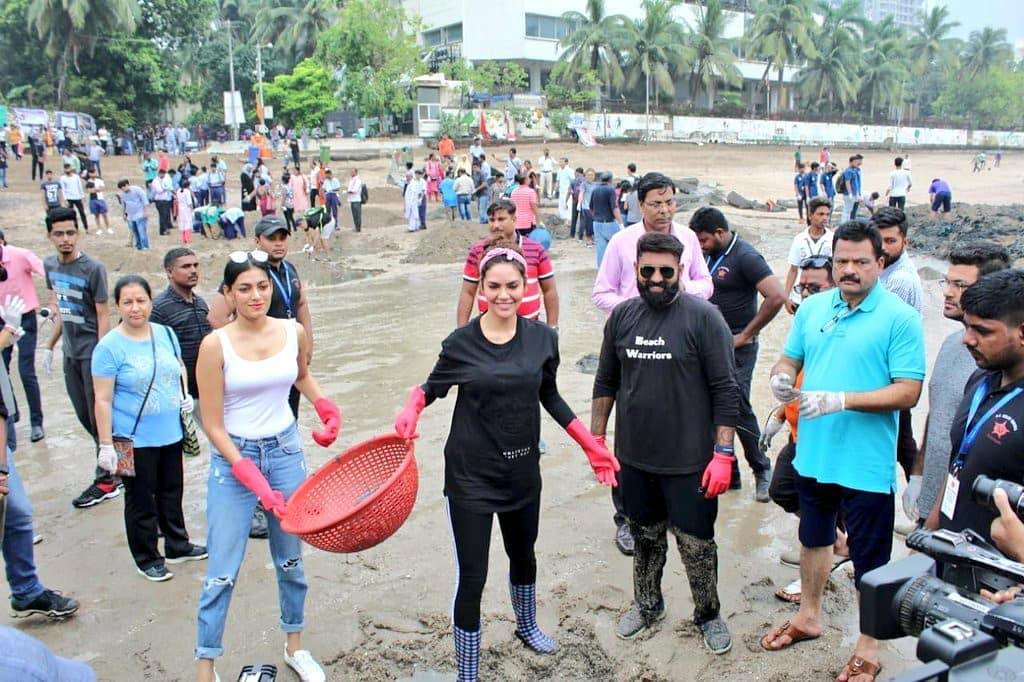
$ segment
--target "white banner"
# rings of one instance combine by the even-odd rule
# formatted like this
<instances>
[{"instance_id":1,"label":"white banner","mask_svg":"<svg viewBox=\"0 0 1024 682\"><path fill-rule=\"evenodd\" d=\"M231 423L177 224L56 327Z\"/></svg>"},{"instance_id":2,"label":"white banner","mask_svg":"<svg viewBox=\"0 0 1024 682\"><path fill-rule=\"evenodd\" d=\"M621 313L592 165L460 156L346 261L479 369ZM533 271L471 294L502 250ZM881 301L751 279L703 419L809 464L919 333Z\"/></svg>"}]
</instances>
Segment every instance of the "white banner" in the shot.
<instances>
[{"instance_id":1,"label":"white banner","mask_svg":"<svg viewBox=\"0 0 1024 682\"><path fill-rule=\"evenodd\" d=\"M239 125L244 123L245 119L241 96L239 91L223 91L224 121L224 125Z\"/></svg>"}]
</instances>

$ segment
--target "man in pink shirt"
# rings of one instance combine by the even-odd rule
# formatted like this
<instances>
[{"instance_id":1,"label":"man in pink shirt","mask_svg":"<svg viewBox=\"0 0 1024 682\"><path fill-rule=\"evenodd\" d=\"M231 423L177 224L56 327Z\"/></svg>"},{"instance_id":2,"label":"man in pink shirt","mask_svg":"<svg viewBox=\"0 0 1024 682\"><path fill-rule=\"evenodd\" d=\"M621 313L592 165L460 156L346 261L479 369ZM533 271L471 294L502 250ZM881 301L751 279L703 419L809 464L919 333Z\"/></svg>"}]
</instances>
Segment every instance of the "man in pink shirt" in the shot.
<instances>
[{"instance_id":1,"label":"man in pink shirt","mask_svg":"<svg viewBox=\"0 0 1024 682\"><path fill-rule=\"evenodd\" d=\"M36 442L44 438L42 410L39 385L34 364L36 352L37 326L36 315L40 305L32 276L44 277L44 269L41 259L28 249L7 245L2 231L0 231L0 302L9 295L22 297L26 304L26 310L22 317L21 327L24 333L17 343L19 354L19 373L28 404L31 424L30 440ZM12 352L12 346L3 350L2 357L9 374Z\"/></svg>"},{"instance_id":2,"label":"man in pink shirt","mask_svg":"<svg viewBox=\"0 0 1024 682\"><path fill-rule=\"evenodd\" d=\"M672 180L663 174L652 172L641 177L636 185L642 220L615 233L608 243L592 293L592 302L608 315L620 303L638 296L636 264L637 243L642 235L648 232L668 233L678 238L684 248L680 260L680 288L687 293L708 300L713 292L713 284L696 235L684 224L677 224L673 219L675 212L675 186ZM611 494L615 510L614 519L616 526L616 547L627 556L634 554L634 540L624 514L619 489L614 487Z\"/></svg>"},{"instance_id":3,"label":"man in pink shirt","mask_svg":"<svg viewBox=\"0 0 1024 682\"><path fill-rule=\"evenodd\" d=\"M529 233L537 223L536 210L539 202L536 190L528 185L528 177L522 173L516 176L518 185L511 193L510 198L516 208L515 219L515 230L519 233Z\"/></svg>"},{"instance_id":4,"label":"man in pink shirt","mask_svg":"<svg viewBox=\"0 0 1024 682\"><path fill-rule=\"evenodd\" d=\"M697 238L687 226L674 221L676 189L672 180L661 173L648 173L640 179L637 185L642 221L629 226L615 234L609 242L592 291L592 302L607 314L619 303L638 296L635 267L637 242L645 232L659 232L673 234L683 243L684 249L680 262L680 284L686 293L708 300L713 292L713 284Z\"/></svg>"}]
</instances>

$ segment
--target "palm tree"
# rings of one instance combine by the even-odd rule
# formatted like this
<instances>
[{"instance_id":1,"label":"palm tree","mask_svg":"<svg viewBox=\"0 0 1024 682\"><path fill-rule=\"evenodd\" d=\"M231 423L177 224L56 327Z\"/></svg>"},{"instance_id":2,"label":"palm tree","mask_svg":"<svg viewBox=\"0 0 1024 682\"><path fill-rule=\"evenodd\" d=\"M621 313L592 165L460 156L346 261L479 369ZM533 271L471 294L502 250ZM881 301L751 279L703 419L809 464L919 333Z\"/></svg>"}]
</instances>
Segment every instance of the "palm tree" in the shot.
<instances>
[{"instance_id":1,"label":"palm tree","mask_svg":"<svg viewBox=\"0 0 1024 682\"><path fill-rule=\"evenodd\" d=\"M46 55L54 61L57 74L57 106L62 107L66 104L67 94L66 86L68 69L72 66L79 71L78 60L83 49L91 53L98 39L134 33L140 12L138 3L130 0L32 0L27 15L29 26L35 29L40 39L44 41Z\"/></svg>"},{"instance_id":2,"label":"palm tree","mask_svg":"<svg viewBox=\"0 0 1024 682\"><path fill-rule=\"evenodd\" d=\"M951 31L960 25L957 21L947 21L951 11L943 5L932 7L930 12L924 14L922 19L909 43L910 52L913 62L913 72L920 77L925 74L931 66L937 64L950 65L956 60L956 40L950 36Z\"/></svg>"},{"instance_id":3,"label":"palm tree","mask_svg":"<svg viewBox=\"0 0 1024 682\"><path fill-rule=\"evenodd\" d=\"M827 32L823 31L817 42L817 55L809 60L797 75L796 86L811 108L820 106L823 102L827 103L828 113L833 113L836 100L844 106L855 99L857 91L856 79L857 65L851 57L857 54L860 48L859 40L850 33L841 31Z\"/></svg>"},{"instance_id":4,"label":"palm tree","mask_svg":"<svg viewBox=\"0 0 1024 682\"><path fill-rule=\"evenodd\" d=\"M742 85L742 75L736 65L736 56L732 50L734 41L724 36L727 20L722 8L721 0L707 0L705 7L698 6L697 24L690 34L694 55L693 67L691 73L690 90L693 101L697 101L702 88L708 92L708 107L714 107L716 83L720 77L728 85Z\"/></svg>"},{"instance_id":5,"label":"palm tree","mask_svg":"<svg viewBox=\"0 0 1024 682\"><path fill-rule=\"evenodd\" d=\"M682 0L642 0L643 18L623 24L622 44L628 46L625 84L627 88L636 88L642 81L645 86L645 94L649 100L652 82L656 101L662 93L672 97L674 90L674 74L684 70L688 62L689 52L686 46L686 32L684 26L672 17L672 10L680 4Z\"/></svg>"},{"instance_id":6,"label":"palm tree","mask_svg":"<svg viewBox=\"0 0 1024 682\"><path fill-rule=\"evenodd\" d=\"M901 27L896 24L892 17L888 15L876 24L869 24L864 36L864 44L871 45L872 49L865 51L860 71L860 88L861 98L868 101L872 119L878 105L897 105L901 103L908 57L905 35Z\"/></svg>"},{"instance_id":7,"label":"palm tree","mask_svg":"<svg viewBox=\"0 0 1024 682\"><path fill-rule=\"evenodd\" d=\"M751 52L764 58L767 62L762 81L767 82L768 74L773 65L777 69L778 77L779 109L783 107L782 92L784 77L784 70L787 64L796 64L803 55L811 59L817 54L813 41L814 21L809 0L762 0L754 5L754 18L750 26L747 38Z\"/></svg>"},{"instance_id":8,"label":"palm tree","mask_svg":"<svg viewBox=\"0 0 1024 682\"><path fill-rule=\"evenodd\" d=\"M980 31L971 31L963 58L963 62L969 76L985 75L992 66L1001 65L1006 66L1013 58L1013 51L1007 40L1007 28L996 29L989 27L985 27Z\"/></svg>"},{"instance_id":9,"label":"palm tree","mask_svg":"<svg viewBox=\"0 0 1024 682\"><path fill-rule=\"evenodd\" d=\"M340 12L340 5L339 0L307 0L297 13L286 30L280 34L276 42L286 53L290 53L293 63L297 63L313 55L316 49L318 35L336 22Z\"/></svg>"},{"instance_id":10,"label":"palm tree","mask_svg":"<svg viewBox=\"0 0 1024 682\"><path fill-rule=\"evenodd\" d=\"M628 20L622 15L605 15L605 0L587 0L585 13L571 11L563 13L562 19L576 28L559 42L560 46L566 48L558 60L569 64L562 77L567 80L574 80L588 71L596 73L606 89L621 88L625 80L620 57L620 40Z\"/></svg>"}]
</instances>

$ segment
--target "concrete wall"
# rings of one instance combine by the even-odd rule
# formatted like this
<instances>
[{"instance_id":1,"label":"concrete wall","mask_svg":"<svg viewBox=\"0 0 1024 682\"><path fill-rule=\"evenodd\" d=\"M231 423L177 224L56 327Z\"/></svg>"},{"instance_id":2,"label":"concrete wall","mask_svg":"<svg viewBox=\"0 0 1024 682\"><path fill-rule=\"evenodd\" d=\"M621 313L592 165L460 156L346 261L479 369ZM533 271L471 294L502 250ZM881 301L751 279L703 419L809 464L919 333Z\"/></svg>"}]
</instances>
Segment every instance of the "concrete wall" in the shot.
<instances>
[{"instance_id":1,"label":"concrete wall","mask_svg":"<svg viewBox=\"0 0 1024 682\"><path fill-rule=\"evenodd\" d=\"M572 113L569 126L589 129L597 139L615 139L640 138L647 135L653 140L701 142L705 143L822 145L863 146L937 147L1024 148L1024 131L1010 132L915 127L875 126L829 123L651 115L649 120L642 114ZM539 109L532 109L528 124L511 124L517 138L552 137L546 115ZM509 123L499 109L485 109L488 132L498 139L506 139ZM477 118L481 110L471 112Z\"/></svg>"}]
</instances>

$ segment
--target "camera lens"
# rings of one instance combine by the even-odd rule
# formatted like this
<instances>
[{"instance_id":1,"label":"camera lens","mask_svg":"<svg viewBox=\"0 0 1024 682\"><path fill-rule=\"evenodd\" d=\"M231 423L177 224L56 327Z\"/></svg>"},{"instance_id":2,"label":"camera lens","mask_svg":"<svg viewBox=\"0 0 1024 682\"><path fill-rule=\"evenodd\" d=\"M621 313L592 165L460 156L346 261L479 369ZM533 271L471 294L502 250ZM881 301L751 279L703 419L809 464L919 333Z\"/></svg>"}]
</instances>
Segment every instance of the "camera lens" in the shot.
<instances>
[{"instance_id":1,"label":"camera lens","mask_svg":"<svg viewBox=\"0 0 1024 682\"><path fill-rule=\"evenodd\" d=\"M923 630L946 619L953 619L974 627L979 627L982 619L992 605L983 604L960 593L949 584L936 577L929 575L922 575L907 583L900 591L896 599L898 610L897 616L900 628L908 636L918 637Z\"/></svg>"},{"instance_id":2,"label":"camera lens","mask_svg":"<svg viewBox=\"0 0 1024 682\"><path fill-rule=\"evenodd\" d=\"M1024 486L1008 481L1000 479L992 479L986 476L980 475L975 479L972 489L972 497L976 503L986 506L995 513L999 513L993 499L994 489L1001 488L1006 492L1010 505L1021 519L1024 521Z\"/></svg>"}]
</instances>

